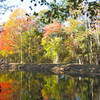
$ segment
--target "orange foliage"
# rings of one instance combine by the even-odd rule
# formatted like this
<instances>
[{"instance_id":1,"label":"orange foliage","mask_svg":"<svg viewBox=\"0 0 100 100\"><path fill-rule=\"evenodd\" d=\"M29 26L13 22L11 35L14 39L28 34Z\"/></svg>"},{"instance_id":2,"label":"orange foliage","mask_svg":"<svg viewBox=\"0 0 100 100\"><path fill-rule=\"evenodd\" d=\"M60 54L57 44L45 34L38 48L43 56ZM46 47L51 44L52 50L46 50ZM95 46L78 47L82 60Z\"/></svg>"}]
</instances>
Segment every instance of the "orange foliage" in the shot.
<instances>
[{"instance_id":1,"label":"orange foliage","mask_svg":"<svg viewBox=\"0 0 100 100\"><path fill-rule=\"evenodd\" d=\"M16 81L7 81L5 82L1 82L0 85L0 100L11 100L12 97L14 92L17 90L13 88L13 83Z\"/></svg>"},{"instance_id":2,"label":"orange foliage","mask_svg":"<svg viewBox=\"0 0 100 100\"><path fill-rule=\"evenodd\" d=\"M15 48L13 47L15 43L14 42L11 38L10 33L9 34L10 30L7 30L7 29L3 31L1 35L0 33L0 50L6 50L4 51L8 50L6 51L13 50Z\"/></svg>"},{"instance_id":3,"label":"orange foliage","mask_svg":"<svg viewBox=\"0 0 100 100\"><path fill-rule=\"evenodd\" d=\"M47 36L54 32L60 32L62 27L62 26L59 22L55 22L51 24L45 26L44 29L45 32L44 37L49 37Z\"/></svg>"},{"instance_id":4,"label":"orange foliage","mask_svg":"<svg viewBox=\"0 0 100 100\"><path fill-rule=\"evenodd\" d=\"M5 25L4 27L4 31L0 33L0 50L3 50L9 52L7 51L11 51L15 52L13 51L17 48L15 48L17 44L16 42L18 41L16 37L19 37L17 35L22 33L20 32L22 32L26 31L30 29L34 23L31 18L27 18L25 15L25 11L22 9L16 9L11 15L9 20L8 21Z\"/></svg>"}]
</instances>

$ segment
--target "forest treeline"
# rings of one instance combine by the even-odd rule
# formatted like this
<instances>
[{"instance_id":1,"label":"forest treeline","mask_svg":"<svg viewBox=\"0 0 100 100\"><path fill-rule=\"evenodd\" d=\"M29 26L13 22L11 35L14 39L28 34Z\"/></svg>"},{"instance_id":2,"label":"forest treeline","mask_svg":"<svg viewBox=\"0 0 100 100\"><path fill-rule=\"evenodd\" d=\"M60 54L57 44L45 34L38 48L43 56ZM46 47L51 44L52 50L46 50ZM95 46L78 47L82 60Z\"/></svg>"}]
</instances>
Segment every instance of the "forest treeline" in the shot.
<instances>
[{"instance_id":1,"label":"forest treeline","mask_svg":"<svg viewBox=\"0 0 100 100\"><path fill-rule=\"evenodd\" d=\"M24 9L18 8L14 10L10 16L8 21L3 25L3 29L0 33L0 58L4 58L7 62L12 63L52 63L56 64L61 63L69 63L90 64L100 64L100 12L100 2L90 2L90 3L85 0L61 0L58 2L55 0L53 2L47 3L46 1L41 4L46 4L49 8L50 9L43 10L38 13L34 11L33 15L29 15ZM32 9L31 5L29 9Z\"/></svg>"}]
</instances>

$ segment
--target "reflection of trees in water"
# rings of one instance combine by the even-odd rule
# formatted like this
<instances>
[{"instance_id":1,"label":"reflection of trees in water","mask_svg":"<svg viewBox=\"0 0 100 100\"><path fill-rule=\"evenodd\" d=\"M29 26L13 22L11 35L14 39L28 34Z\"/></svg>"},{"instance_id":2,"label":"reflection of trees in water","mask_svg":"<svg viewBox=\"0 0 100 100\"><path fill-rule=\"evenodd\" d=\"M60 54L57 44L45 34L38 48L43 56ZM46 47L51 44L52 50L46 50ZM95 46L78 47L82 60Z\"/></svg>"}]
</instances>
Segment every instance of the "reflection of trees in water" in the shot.
<instances>
[{"instance_id":1,"label":"reflection of trees in water","mask_svg":"<svg viewBox=\"0 0 100 100\"><path fill-rule=\"evenodd\" d=\"M98 79L94 79L93 90L94 94L93 97L94 95L94 100L100 100L100 79L96 80Z\"/></svg>"},{"instance_id":2,"label":"reflection of trees in water","mask_svg":"<svg viewBox=\"0 0 100 100\"><path fill-rule=\"evenodd\" d=\"M51 75L37 74L32 73L28 72L15 72L11 73L5 74L0 74L0 83L9 80L16 80L17 84L14 83L14 86L11 88L15 88L16 90L15 94L13 91L11 94L14 94L16 98L15 100L21 99L22 100L67 100L65 99L70 100L100 100L100 85L99 87L100 80L95 78L86 78L72 77L65 75Z\"/></svg>"},{"instance_id":3,"label":"reflection of trees in water","mask_svg":"<svg viewBox=\"0 0 100 100\"><path fill-rule=\"evenodd\" d=\"M18 95L15 94L18 92L16 92L18 88L19 87L15 87L15 86L17 82L14 80L6 80L8 81L0 82L0 100L11 100L13 98L15 100L19 99L18 98Z\"/></svg>"}]
</instances>

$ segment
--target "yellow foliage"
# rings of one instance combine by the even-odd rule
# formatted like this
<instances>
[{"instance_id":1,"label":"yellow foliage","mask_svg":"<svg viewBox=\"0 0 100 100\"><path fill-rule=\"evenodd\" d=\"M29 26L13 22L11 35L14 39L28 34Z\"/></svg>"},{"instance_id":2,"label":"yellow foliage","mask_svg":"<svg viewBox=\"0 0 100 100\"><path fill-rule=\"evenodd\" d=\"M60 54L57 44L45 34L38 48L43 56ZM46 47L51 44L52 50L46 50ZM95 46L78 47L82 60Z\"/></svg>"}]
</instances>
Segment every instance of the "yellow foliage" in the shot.
<instances>
[{"instance_id":1,"label":"yellow foliage","mask_svg":"<svg viewBox=\"0 0 100 100\"><path fill-rule=\"evenodd\" d=\"M13 10L15 11L11 14L10 19L16 19L18 17L24 17L26 12L24 9L18 8L15 10Z\"/></svg>"},{"instance_id":2,"label":"yellow foliage","mask_svg":"<svg viewBox=\"0 0 100 100\"><path fill-rule=\"evenodd\" d=\"M68 19L69 24L70 22L69 26L68 26L64 28L67 33L70 33L76 30L77 32L76 28L77 30L77 27L80 23L81 25L81 22L74 19Z\"/></svg>"},{"instance_id":3,"label":"yellow foliage","mask_svg":"<svg viewBox=\"0 0 100 100\"><path fill-rule=\"evenodd\" d=\"M18 8L15 10L14 11L10 16L9 19L5 25L5 26L9 27L7 26L13 26L18 23L15 23L15 20L18 18L24 18L25 16L26 11L20 8Z\"/></svg>"}]
</instances>

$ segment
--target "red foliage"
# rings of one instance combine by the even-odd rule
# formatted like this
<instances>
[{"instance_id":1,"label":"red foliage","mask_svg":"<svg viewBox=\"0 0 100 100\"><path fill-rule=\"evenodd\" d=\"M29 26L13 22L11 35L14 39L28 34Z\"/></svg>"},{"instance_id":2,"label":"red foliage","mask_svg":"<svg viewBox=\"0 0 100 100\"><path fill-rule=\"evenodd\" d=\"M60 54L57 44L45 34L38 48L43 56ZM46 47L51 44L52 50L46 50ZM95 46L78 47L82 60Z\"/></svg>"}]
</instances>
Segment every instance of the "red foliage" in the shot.
<instances>
[{"instance_id":1,"label":"red foliage","mask_svg":"<svg viewBox=\"0 0 100 100\"><path fill-rule=\"evenodd\" d=\"M12 94L16 91L13 87L13 85L14 81L11 82L7 81L5 82L1 82L0 85L0 100L12 100L10 99L14 96Z\"/></svg>"},{"instance_id":2,"label":"red foliage","mask_svg":"<svg viewBox=\"0 0 100 100\"><path fill-rule=\"evenodd\" d=\"M44 37L49 37L47 36L54 32L60 32L62 27L62 26L59 22L55 22L51 24L45 26L44 29L45 32Z\"/></svg>"}]
</instances>

